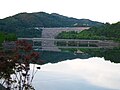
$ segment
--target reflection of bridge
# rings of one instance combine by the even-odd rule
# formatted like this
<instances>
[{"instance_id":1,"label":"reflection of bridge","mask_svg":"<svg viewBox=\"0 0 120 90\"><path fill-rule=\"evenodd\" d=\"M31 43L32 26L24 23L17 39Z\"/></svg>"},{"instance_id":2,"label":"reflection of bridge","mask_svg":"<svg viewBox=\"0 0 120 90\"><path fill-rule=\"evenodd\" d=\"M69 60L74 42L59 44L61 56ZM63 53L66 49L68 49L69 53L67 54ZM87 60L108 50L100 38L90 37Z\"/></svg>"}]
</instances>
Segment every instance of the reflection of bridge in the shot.
<instances>
[{"instance_id":1,"label":"reflection of bridge","mask_svg":"<svg viewBox=\"0 0 120 90\"><path fill-rule=\"evenodd\" d=\"M55 50L53 51L59 51L58 47L59 48L109 48L118 46L118 44L111 41L96 40L91 40L77 39L61 39L47 38L18 38L18 40L28 40L33 42L33 47L36 48L42 48L42 50L53 50L51 51ZM60 42L65 43L65 45L60 45L56 46L58 45L55 43ZM35 43L37 42L41 42L41 45L37 45L36 47ZM73 46L69 44L75 44ZM83 46L84 45L86 46Z\"/></svg>"}]
</instances>

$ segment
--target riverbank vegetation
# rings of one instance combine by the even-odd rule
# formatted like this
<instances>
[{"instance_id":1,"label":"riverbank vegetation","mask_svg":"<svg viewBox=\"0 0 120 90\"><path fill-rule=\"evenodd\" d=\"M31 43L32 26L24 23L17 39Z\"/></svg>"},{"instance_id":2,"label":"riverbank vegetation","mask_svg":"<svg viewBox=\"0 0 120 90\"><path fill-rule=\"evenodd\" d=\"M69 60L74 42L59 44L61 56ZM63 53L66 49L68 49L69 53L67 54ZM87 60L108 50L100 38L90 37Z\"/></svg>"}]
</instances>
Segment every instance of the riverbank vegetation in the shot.
<instances>
[{"instance_id":1,"label":"riverbank vegetation","mask_svg":"<svg viewBox=\"0 0 120 90\"><path fill-rule=\"evenodd\" d=\"M17 36L13 33L8 33L0 32L0 47L4 41L16 41L17 40Z\"/></svg>"},{"instance_id":2,"label":"riverbank vegetation","mask_svg":"<svg viewBox=\"0 0 120 90\"><path fill-rule=\"evenodd\" d=\"M73 31L69 32L63 32L59 34L58 33L58 37L57 35L56 38L61 39L88 39L99 40L97 39L102 40L110 40L119 41L120 43L120 22L117 23L113 24L105 23L107 24L103 25L98 27L91 27L90 29L82 31L83 32L77 32Z\"/></svg>"}]
</instances>

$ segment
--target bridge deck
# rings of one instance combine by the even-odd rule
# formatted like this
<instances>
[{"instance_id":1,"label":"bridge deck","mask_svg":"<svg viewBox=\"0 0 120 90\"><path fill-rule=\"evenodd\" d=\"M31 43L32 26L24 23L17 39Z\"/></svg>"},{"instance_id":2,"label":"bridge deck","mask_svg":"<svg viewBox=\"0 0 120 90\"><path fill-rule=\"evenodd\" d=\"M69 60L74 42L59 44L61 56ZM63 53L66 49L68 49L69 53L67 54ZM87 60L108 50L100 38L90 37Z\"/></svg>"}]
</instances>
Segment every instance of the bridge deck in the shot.
<instances>
[{"instance_id":1,"label":"bridge deck","mask_svg":"<svg viewBox=\"0 0 120 90\"><path fill-rule=\"evenodd\" d=\"M18 40L26 40L39 41L49 41L47 40L52 41L82 41L95 42L102 41L100 40L91 40L79 39L60 39L48 38L18 38Z\"/></svg>"}]
</instances>

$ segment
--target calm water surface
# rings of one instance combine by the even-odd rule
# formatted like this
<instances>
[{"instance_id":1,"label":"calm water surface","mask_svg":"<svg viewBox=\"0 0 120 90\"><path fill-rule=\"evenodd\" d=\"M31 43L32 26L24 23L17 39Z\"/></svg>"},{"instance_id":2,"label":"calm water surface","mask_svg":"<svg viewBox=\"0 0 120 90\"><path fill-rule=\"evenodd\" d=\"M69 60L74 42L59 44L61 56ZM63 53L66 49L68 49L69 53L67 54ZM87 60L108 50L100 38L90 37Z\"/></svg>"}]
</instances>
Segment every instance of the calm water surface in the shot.
<instances>
[{"instance_id":1,"label":"calm water surface","mask_svg":"<svg viewBox=\"0 0 120 90\"><path fill-rule=\"evenodd\" d=\"M67 59L66 61L62 61L57 63L52 63L54 64L49 63L42 65L41 68L36 74L34 78L33 85L34 86L36 90L120 90L120 64L111 63L110 61L104 61L106 60L102 57L90 57L92 58L84 59L73 59L71 60ZM32 68L32 65L31 66Z\"/></svg>"}]
</instances>

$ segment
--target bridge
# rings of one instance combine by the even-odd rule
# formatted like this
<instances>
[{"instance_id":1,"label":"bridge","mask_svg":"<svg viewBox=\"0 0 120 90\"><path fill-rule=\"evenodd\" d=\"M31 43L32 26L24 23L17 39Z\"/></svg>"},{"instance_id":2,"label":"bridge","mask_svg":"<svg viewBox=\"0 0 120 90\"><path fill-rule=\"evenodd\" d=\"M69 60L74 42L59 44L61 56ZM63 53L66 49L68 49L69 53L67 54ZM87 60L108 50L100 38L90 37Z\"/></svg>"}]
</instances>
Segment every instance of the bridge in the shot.
<instances>
[{"instance_id":1,"label":"bridge","mask_svg":"<svg viewBox=\"0 0 120 90\"><path fill-rule=\"evenodd\" d=\"M18 40L25 40L32 41L34 49L35 48L42 48L42 50L57 51L61 50L58 48L110 48L115 47L120 45L118 43L114 43L113 41L93 40L76 39L55 39L56 36L60 33L64 31L72 31L81 32L81 31L89 29L91 27L63 27L61 28L36 28L39 29L37 30L42 29L42 34L41 38L18 38ZM64 45L61 45L59 44L64 43ZM75 44L73 45L70 44ZM37 42L37 46L36 44ZM39 44L41 45L38 45Z\"/></svg>"},{"instance_id":2,"label":"bridge","mask_svg":"<svg viewBox=\"0 0 120 90\"><path fill-rule=\"evenodd\" d=\"M53 39L60 33L64 31L68 32L71 31L81 32L81 31L89 29L91 27L59 27L57 28L37 28L39 29L37 30L42 29L42 33L41 38L47 38L43 40L42 41L41 39L41 45L43 50L57 50L58 51L59 50L57 46L56 48L55 42L58 42L54 40L52 40ZM39 40L33 40L39 42L40 42ZM47 47L49 47L50 46L52 47L48 49L49 48L46 48ZM50 38L52 39L50 40L48 40ZM44 49L44 45L45 47ZM54 45L54 49L53 47Z\"/></svg>"},{"instance_id":3,"label":"bridge","mask_svg":"<svg viewBox=\"0 0 120 90\"><path fill-rule=\"evenodd\" d=\"M118 46L118 44L111 41L96 40L92 40L78 39L61 39L47 38L18 38L18 40L26 40L34 42L33 43L33 48L41 48L43 50L56 51L60 51L59 48L110 48ZM37 45L36 47L35 43L38 42L42 43L40 44L42 45ZM64 43L64 45L58 45L58 43ZM73 44L74 44L74 46L70 45ZM86 46L83 46L84 45Z\"/></svg>"},{"instance_id":4,"label":"bridge","mask_svg":"<svg viewBox=\"0 0 120 90\"><path fill-rule=\"evenodd\" d=\"M81 42L79 41L88 42L98 42L103 40L92 40L80 39L61 39L49 38L18 38L18 40L30 40L35 42L36 40L36 42L39 41L44 41L48 40L51 41L78 41Z\"/></svg>"}]
</instances>

